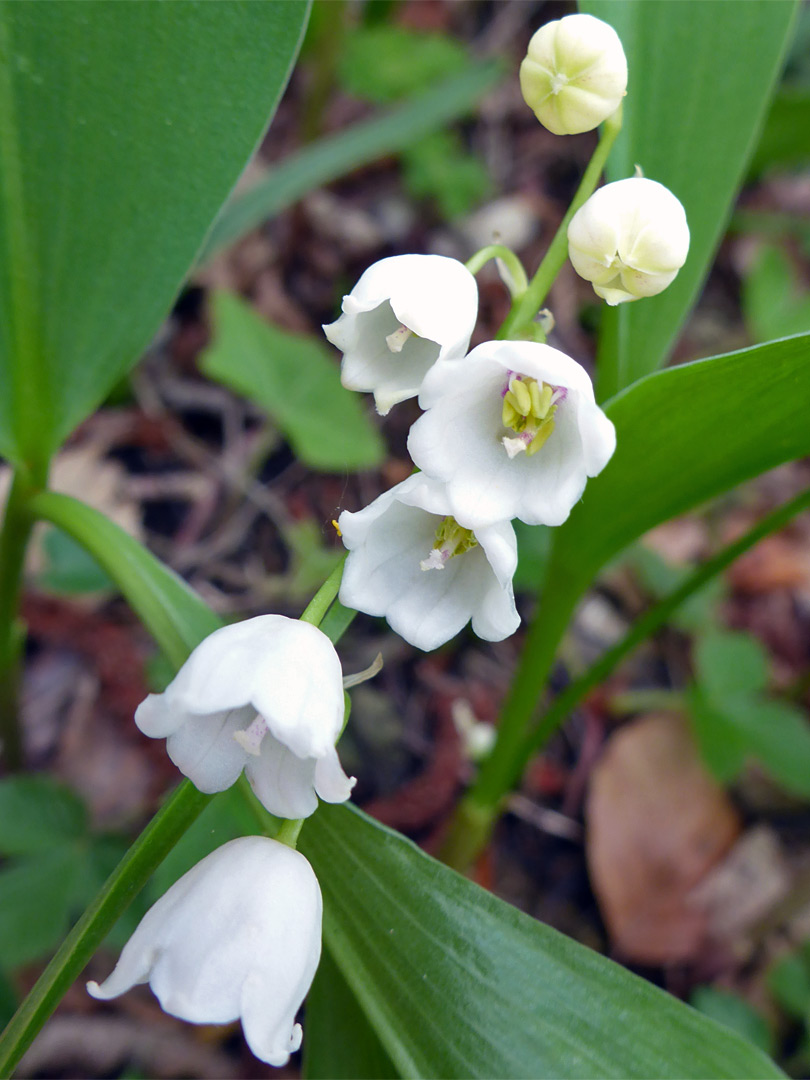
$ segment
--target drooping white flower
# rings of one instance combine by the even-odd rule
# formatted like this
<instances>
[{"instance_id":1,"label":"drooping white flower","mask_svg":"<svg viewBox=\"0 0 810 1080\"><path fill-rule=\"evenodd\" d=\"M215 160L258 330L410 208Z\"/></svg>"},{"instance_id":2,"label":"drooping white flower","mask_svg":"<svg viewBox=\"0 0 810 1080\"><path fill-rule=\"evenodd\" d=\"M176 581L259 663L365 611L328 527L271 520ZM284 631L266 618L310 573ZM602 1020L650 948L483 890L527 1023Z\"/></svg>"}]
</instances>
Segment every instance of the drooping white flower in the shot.
<instances>
[{"instance_id":1,"label":"drooping white flower","mask_svg":"<svg viewBox=\"0 0 810 1080\"><path fill-rule=\"evenodd\" d=\"M660 293L673 281L688 254L690 236L684 209L677 197L664 185L643 177L631 177L604 186L596 191L573 216L568 228L569 257L577 273L593 284L594 291L611 306Z\"/></svg>"},{"instance_id":2,"label":"drooping white flower","mask_svg":"<svg viewBox=\"0 0 810 1080\"><path fill-rule=\"evenodd\" d=\"M523 97L543 125L554 134L574 134L591 130L616 111L625 95L628 77L627 64L621 41L613 28L605 22L587 14L573 14L544 25L531 38L526 56L521 64L519 76Z\"/></svg>"},{"instance_id":3,"label":"drooping white flower","mask_svg":"<svg viewBox=\"0 0 810 1080\"><path fill-rule=\"evenodd\" d=\"M561 525L583 493L588 477L596 476L606 465L615 448L615 428L595 402L590 377L577 362L554 348L533 342L505 340L481 344L466 357L462 373L455 364L439 364L428 374L420 394L420 404L427 412L412 426L407 446L414 461L426 474L445 483L450 514L463 526L476 530L515 517L529 524Z\"/></svg>"},{"instance_id":4,"label":"drooping white flower","mask_svg":"<svg viewBox=\"0 0 810 1080\"><path fill-rule=\"evenodd\" d=\"M257 797L270 812L286 818L305 818L317 809L317 795L329 803L347 800L354 782L343 773L335 747L343 723L344 703L341 666L333 645L322 631L309 624L271 613L216 630L197 647L163 693L149 695L136 711L135 722L148 737L167 738L167 751L173 762L204 793L220 792L235 782L243 768Z\"/></svg>"},{"instance_id":5,"label":"drooping white flower","mask_svg":"<svg viewBox=\"0 0 810 1080\"><path fill-rule=\"evenodd\" d=\"M86 987L93 997L107 1001L147 981L165 1012L193 1023L226 1024L241 1018L246 1041L257 1058L277 1067L285 1064L302 1042L302 1029L294 1019L315 975L321 951L322 898L318 882L309 862L299 852L267 837L249 836L230 841L203 859L174 884L148 911L123 949L112 974L101 985L90 981Z\"/></svg>"},{"instance_id":6,"label":"drooping white flower","mask_svg":"<svg viewBox=\"0 0 810 1080\"><path fill-rule=\"evenodd\" d=\"M378 413L385 415L397 403L417 395L425 374L438 358L455 359L465 356L477 316L478 299L475 279L461 262L444 256L410 254L386 258L375 263L365 271L351 293L343 298L341 316L333 323L323 327L326 337L343 352L341 380L348 389L373 392Z\"/></svg>"},{"instance_id":7,"label":"drooping white flower","mask_svg":"<svg viewBox=\"0 0 810 1080\"><path fill-rule=\"evenodd\" d=\"M373 503L357 513L342 512L338 522L348 554L340 591L341 603L375 616L384 616L392 628L410 643L426 651L435 649L459 632L470 619L475 633L484 640L499 641L516 631L519 624L511 582L517 563L516 539L510 521L502 521L474 531L461 527L452 518L443 486L418 473L378 497Z\"/></svg>"}]
</instances>

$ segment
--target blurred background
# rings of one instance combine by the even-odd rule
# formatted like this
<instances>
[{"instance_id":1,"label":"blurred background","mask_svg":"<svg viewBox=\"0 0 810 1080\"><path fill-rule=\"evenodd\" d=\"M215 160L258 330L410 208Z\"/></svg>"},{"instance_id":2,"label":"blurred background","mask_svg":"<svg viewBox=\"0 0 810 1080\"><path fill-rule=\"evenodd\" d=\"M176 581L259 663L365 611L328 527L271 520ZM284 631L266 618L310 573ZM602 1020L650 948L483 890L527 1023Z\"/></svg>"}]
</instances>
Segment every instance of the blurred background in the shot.
<instances>
[{"instance_id":1,"label":"blurred background","mask_svg":"<svg viewBox=\"0 0 810 1080\"><path fill-rule=\"evenodd\" d=\"M54 466L54 486L93 503L148 545L225 616L240 618L271 611L297 616L342 554L332 522L342 509L357 510L412 471L404 442L419 407L406 401L382 423L367 400L340 388L338 356L320 333L364 269L380 257L407 252L439 253L463 259L494 240L514 248L532 273L560 221L595 145L595 134L559 138L542 129L521 98L516 71L535 28L574 9L569 4L520 0L316 0L302 54L273 124L161 333L135 372L75 435ZM481 885L742 1031L798 1077L810 1071L810 522L807 514L751 551L692 601L583 705L529 770L475 875ZM43 823L35 849L0 866L0 1019L7 1018L63 934L178 777L162 746L139 735L131 716L146 692L164 687L171 670L99 568L64 535L43 528L31 550L23 614L30 631L24 691L25 755L39 777ZM522 633L492 646L466 632L433 655L420 654L375 620L359 615L340 644L344 671L361 670L381 651L383 673L353 692L352 720L339 746L345 768L357 776L356 802L434 852L454 804L492 738L494 722L521 647ZM673 356L677 363L810 329L810 10L804 6L785 72L712 273ZM21 1076L202 1077L297 1076L300 1063L275 1071L251 1058L237 1028L197 1028L171 1020L144 988L100 1009L79 982L25 1059ZM650 602L672 589L690 568L810 482L810 467L801 463L778 469L700 512L659 527L607 569L580 610L553 679L557 689L619 639ZM207 810L88 969L88 977L103 978L144 907L204 852L247 827L238 797L223 796ZM591 368L601 309L589 286L565 266L548 299L557 324L551 342ZM546 532L522 527L516 588L524 622L534 609ZM474 343L492 338L508 310L508 295L491 262L479 277L481 315Z\"/></svg>"}]
</instances>

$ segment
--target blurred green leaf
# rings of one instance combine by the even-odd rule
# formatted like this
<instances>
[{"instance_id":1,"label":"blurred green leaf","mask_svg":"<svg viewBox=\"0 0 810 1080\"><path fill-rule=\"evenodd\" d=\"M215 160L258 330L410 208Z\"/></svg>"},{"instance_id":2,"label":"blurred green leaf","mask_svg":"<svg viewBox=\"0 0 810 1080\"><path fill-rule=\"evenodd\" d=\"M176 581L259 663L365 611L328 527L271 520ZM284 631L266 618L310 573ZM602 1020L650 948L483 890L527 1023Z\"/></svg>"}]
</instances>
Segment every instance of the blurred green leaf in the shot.
<instances>
[{"instance_id":1,"label":"blurred green leaf","mask_svg":"<svg viewBox=\"0 0 810 1080\"><path fill-rule=\"evenodd\" d=\"M789 167L805 165L810 159L810 89L803 87L784 87L775 95L768 112L760 138L750 166L750 175L757 176L773 167Z\"/></svg>"},{"instance_id":2,"label":"blurred green leaf","mask_svg":"<svg viewBox=\"0 0 810 1080\"><path fill-rule=\"evenodd\" d=\"M349 806L322 806L303 828L299 846L317 871L324 896L324 930L329 950L400 1075L410 1077L760 1077L780 1075L775 1066L753 1046L614 963L531 918L426 855L413 844Z\"/></svg>"},{"instance_id":3,"label":"blurred green leaf","mask_svg":"<svg viewBox=\"0 0 810 1080\"><path fill-rule=\"evenodd\" d=\"M0 968L0 1027L5 1027L9 1020L16 1010L18 1004L16 992L10 981Z\"/></svg>"},{"instance_id":4,"label":"blurred green leaf","mask_svg":"<svg viewBox=\"0 0 810 1080\"><path fill-rule=\"evenodd\" d=\"M672 564L663 559L658 553L642 541L634 546L628 554L628 561L638 576L643 587L657 600L662 599L679 587L694 572L694 566ZM691 633L700 630L712 624L716 608L727 589L722 578L715 578L694 594L674 612L670 619L671 624Z\"/></svg>"},{"instance_id":5,"label":"blurred green leaf","mask_svg":"<svg viewBox=\"0 0 810 1080\"><path fill-rule=\"evenodd\" d=\"M459 42L443 34L418 32L396 26L379 25L371 27L359 27L346 37L338 68L340 82L349 93L374 103L385 104L418 92L431 83L469 69L473 63L465 47Z\"/></svg>"},{"instance_id":6,"label":"blurred green leaf","mask_svg":"<svg viewBox=\"0 0 810 1080\"><path fill-rule=\"evenodd\" d=\"M751 753L760 760L765 769L788 791L799 796L810 797L810 725L804 713L785 702L774 700L759 700L743 698L723 709L727 716L732 719L745 739Z\"/></svg>"},{"instance_id":7,"label":"blurred green leaf","mask_svg":"<svg viewBox=\"0 0 810 1080\"><path fill-rule=\"evenodd\" d=\"M105 590L115 589L113 582L92 557L78 544L68 536L57 530L49 529L43 539L43 547L47 561L46 568L38 575L37 584L47 590L67 595L85 594Z\"/></svg>"},{"instance_id":8,"label":"blurred green leaf","mask_svg":"<svg viewBox=\"0 0 810 1080\"><path fill-rule=\"evenodd\" d=\"M755 694L765 689L768 682L768 656L761 644L750 634L720 630L711 630L702 634L697 640L694 651L697 680L703 692L715 703L720 703L738 696Z\"/></svg>"},{"instance_id":9,"label":"blurred green leaf","mask_svg":"<svg viewBox=\"0 0 810 1080\"><path fill-rule=\"evenodd\" d=\"M796 7L795 3L752 0L746 3L706 3L702 0L623 0L583 0L581 9L612 24L622 40L629 64L629 88L624 104L624 124L607 166L610 181L631 176L638 163L646 176L667 185L684 204L691 234L690 254L674 283L659 296L604 310L598 376L601 400L663 364L685 318L695 299L719 242L783 60Z\"/></svg>"},{"instance_id":10,"label":"blurred green leaf","mask_svg":"<svg viewBox=\"0 0 810 1080\"><path fill-rule=\"evenodd\" d=\"M774 1038L766 1019L746 1001L734 993L709 986L699 986L693 992L691 998L692 1006L725 1027L741 1035L767 1054L772 1055L774 1051Z\"/></svg>"},{"instance_id":11,"label":"blurred green leaf","mask_svg":"<svg viewBox=\"0 0 810 1080\"><path fill-rule=\"evenodd\" d=\"M88 827L86 811L82 802L70 789L46 776L29 775L9 777L0 782L0 855L22 855L62 846L85 835Z\"/></svg>"},{"instance_id":12,"label":"blurred green leaf","mask_svg":"<svg viewBox=\"0 0 810 1080\"><path fill-rule=\"evenodd\" d=\"M304 1058L303 1074L306 1080L394 1080L400 1075L389 1058L326 946L324 946L318 970L306 1001L306 1037L303 1050Z\"/></svg>"},{"instance_id":13,"label":"blurred green leaf","mask_svg":"<svg viewBox=\"0 0 810 1080\"><path fill-rule=\"evenodd\" d=\"M270 117L289 75L308 12L307 3L245 3L241 2L104 4L77 0L62 4L5 4L0 11L0 150L4 176L0 188L0 414L0 453L13 460L40 464L112 388L143 351L166 314L214 216L242 170Z\"/></svg>"},{"instance_id":14,"label":"blurred green leaf","mask_svg":"<svg viewBox=\"0 0 810 1080\"><path fill-rule=\"evenodd\" d=\"M225 207L215 223L200 257L202 263L255 227L296 202L309 192L389 154L398 153L427 134L470 112L475 104L504 74L500 63L489 61L450 77L427 89L420 88L413 98L368 120L359 122L298 151L271 169L268 175L247 191L234 197Z\"/></svg>"},{"instance_id":15,"label":"blurred green leaf","mask_svg":"<svg viewBox=\"0 0 810 1080\"><path fill-rule=\"evenodd\" d=\"M783 1009L797 1019L807 1022L810 1018L810 967L807 960L806 950L800 950L786 956L773 965L768 974L767 981L769 989Z\"/></svg>"},{"instance_id":16,"label":"blurred green leaf","mask_svg":"<svg viewBox=\"0 0 810 1080\"><path fill-rule=\"evenodd\" d=\"M406 187L415 198L434 198L444 219L452 220L468 213L490 193L492 185L488 172L481 161L465 149L457 131L440 131L431 134L406 150L403 156L403 173Z\"/></svg>"},{"instance_id":17,"label":"blurred green leaf","mask_svg":"<svg viewBox=\"0 0 810 1080\"><path fill-rule=\"evenodd\" d=\"M733 720L729 718L727 711L717 705L702 692L700 687L692 687L687 696L691 726L704 764L719 783L727 784L733 781L741 771L750 752L748 741Z\"/></svg>"},{"instance_id":18,"label":"blurred green leaf","mask_svg":"<svg viewBox=\"0 0 810 1080\"><path fill-rule=\"evenodd\" d=\"M6 970L40 959L56 948L67 929L72 896L79 865L73 845L41 852L0 868L0 965Z\"/></svg>"},{"instance_id":19,"label":"blurred green leaf","mask_svg":"<svg viewBox=\"0 0 810 1080\"><path fill-rule=\"evenodd\" d=\"M766 246L761 251L753 267L743 280L742 299L743 312L749 332L754 340L761 342L810 331L810 291L801 290L786 253L776 246Z\"/></svg>"},{"instance_id":20,"label":"blurred green leaf","mask_svg":"<svg viewBox=\"0 0 810 1080\"><path fill-rule=\"evenodd\" d=\"M372 467L381 463L386 453L380 434L364 410L363 398L340 385L339 369L326 344L312 337L288 333L266 322L238 297L219 290L212 297L213 340L201 356L200 365L205 374L252 400L264 408L290 441L297 458L312 468L338 472Z\"/></svg>"}]
</instances>

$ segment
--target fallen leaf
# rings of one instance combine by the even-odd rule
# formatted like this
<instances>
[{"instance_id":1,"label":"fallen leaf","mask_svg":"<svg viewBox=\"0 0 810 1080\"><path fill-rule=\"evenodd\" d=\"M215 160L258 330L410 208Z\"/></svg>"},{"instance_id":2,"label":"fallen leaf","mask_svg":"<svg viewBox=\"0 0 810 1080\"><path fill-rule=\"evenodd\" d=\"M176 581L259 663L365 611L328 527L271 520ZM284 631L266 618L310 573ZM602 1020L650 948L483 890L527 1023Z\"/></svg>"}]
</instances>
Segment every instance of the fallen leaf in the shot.
<instances>
[{"instance_id":1,"label":"fallen leaf","mask_svg":"<svg viewBox=\"0 0 810 1080\"><path fill-rule=\"evenodd\" d=\"M615 948L626 958L649 965L689 960L700 951L708 930L708 911L690 901L690 893L731 847L740 831L740 821L730 799L703 768L685 720L676 714L650 714L622 727L609 740L605 753L593 770L586 805L586 850L592 885Z\"/></svg>"}]
</instances>

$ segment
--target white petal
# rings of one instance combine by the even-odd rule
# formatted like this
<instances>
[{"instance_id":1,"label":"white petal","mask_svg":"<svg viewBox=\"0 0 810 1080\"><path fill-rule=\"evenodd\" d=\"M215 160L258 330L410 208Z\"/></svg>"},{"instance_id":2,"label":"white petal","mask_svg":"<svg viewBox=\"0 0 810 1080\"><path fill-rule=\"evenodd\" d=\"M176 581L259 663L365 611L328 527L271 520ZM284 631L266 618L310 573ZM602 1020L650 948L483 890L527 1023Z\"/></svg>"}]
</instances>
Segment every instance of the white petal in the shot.
<instances>
[{"instance_id":1,"label":"white petal","mask_svg":"<svg viewBox=\"0 0 810 1080\"><path fill-rule=\"evenodd\" d=\"M152 738L164 738L178 729L186 721L186 714L184 710L167 702L165 694L149 694L145 700L137 707L134 718L137 726L144 734Z\"/></svg>"},{"instance_id":2,"label":"white petal","mask_svg":"<svg viewBox=\"0 0 810 1080\"><path fill-rule=\"evenodd\" d=\"M189 716L184 724L167 738L167 751L171 759L181 772L191 780L199 790L209 794L225 790L236 781L250 755L233 738L234 732L246 728L256 713L249 707L214 713L206 716Z\"/></svg>"},{"instance_id":3,"label":"white petal","mask_svg":"<svg viewBox=\"0 0 810 1080\"><path fill-rule=\"evenodd\" d=\"M318 795L323 801L331 803L341 803L349 799L356 782L355 778L349 778L345 773L340 763L336 749L332 748L324 757L317 759L315 767L315 787Z\"/></svg>"},{"instance_id":4,"label":"white petal","mask_svg":"<svg viewBox=\"0 0 810 1080\"><path fill-rule=\"evenodd\" d=\"M316 758L299 758L269 733L263 740L260 756L247 762L245 771L253 792L268 811L280 817L295 819L308 817L316 810L318 805L315 789L315 774Z\"/></svg>"},{"instance_id":5,"label":"white petal","mask_svg":"<svg viewBox=\"0 0 810 1080\"><path fill-rule=\"evenodd\" d=\"M321 756L336 742L343 725L344 705L341 665L334 646L325 634L310 624L287 618L282 631L275 636L272 651L265 653L258 664L254 675L251 700L257 710L265 719L271 732L300 757Z\"/></svg>"}]
</instances>

